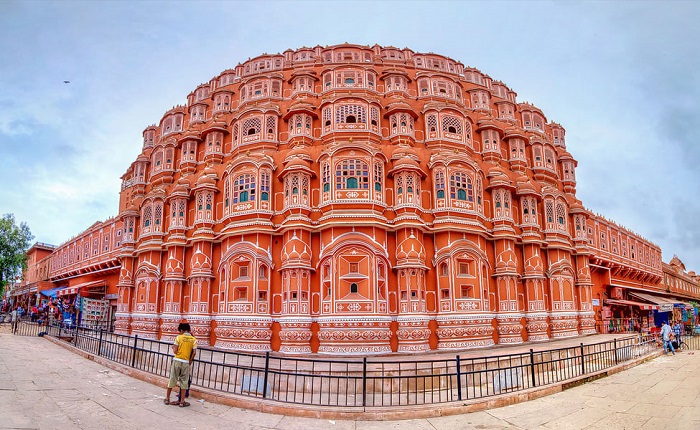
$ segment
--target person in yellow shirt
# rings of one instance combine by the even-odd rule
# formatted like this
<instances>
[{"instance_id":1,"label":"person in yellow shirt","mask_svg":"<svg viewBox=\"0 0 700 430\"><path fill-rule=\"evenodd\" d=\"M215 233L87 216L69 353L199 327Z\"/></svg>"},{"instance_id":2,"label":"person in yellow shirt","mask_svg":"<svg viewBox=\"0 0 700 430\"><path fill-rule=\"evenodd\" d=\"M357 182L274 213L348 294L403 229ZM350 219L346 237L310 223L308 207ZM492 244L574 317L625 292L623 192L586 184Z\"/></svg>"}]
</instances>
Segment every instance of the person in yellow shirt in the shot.
<instances>
[{"instance_id":1,"label":"person in yellow shirt","mask_svg":"<svg viewBox=\"0 0 700 430\"><path fill-rule=\"evenodd\" d=\"M167 405L178 405L181 407L191 406L185 399L184 393L189 387L190 368L196 354L197 342L196 338L189 333L191 329L189 323L180 323L178 327L179 334L175 339L172 349L175 355L171 367L171 373L167 388L166 395L164 402ZM180 402L171 402L170 397L171 393L176 384L180 386Z\"/></svg>"}]
</instances>

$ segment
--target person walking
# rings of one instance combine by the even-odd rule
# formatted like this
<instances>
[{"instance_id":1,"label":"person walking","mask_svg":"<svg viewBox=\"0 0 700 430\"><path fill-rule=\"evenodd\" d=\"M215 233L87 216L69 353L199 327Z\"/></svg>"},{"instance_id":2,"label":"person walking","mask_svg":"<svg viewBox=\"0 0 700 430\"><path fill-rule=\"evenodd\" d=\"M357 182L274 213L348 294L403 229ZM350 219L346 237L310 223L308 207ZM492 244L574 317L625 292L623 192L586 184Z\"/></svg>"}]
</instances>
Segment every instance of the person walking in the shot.
<instances>
[{"instance_id":1,"label":"person walking","mask_svg":"<svg viewBox=\"0 0 700 430\"><path fill-rule=\"evenodd\" d=\"M17 329L17 321L19 317L19 315L18 308L14 308L11 314L11 321L12 333L16 333Z\"/></svg>"},{"instance_id":2,"label":"person walking","mask_svg":"<svg viewBox=\"0 0 700 430\"><path fill-rule=\"evenodd\" d=\"M673 326L672 328L675 337L676 345L680 345L682 341L681 338L683 330L683 326L681 320L677 320Z\"/></svg>"},{"instance_id":3,"label":"person walking","mask_svg":"<svg viewBox=\"0 0 700 430\"><path fill-rule=\"evenodd\" d=\"M190 367L196 355L197 341L190 333L191 329L189 323L180 323L178 327L179 334L175 339L172 349L175 355L172 362L170 379L169 380L164 401L165 405L178 405L181 407L191 406L186 400L185 391L189 389ZM180 401L171 402L170 397L172 390L178 384L180 393L179 397Z\"/></svg>"},{"instance_id":4,"label":"person walking","mask_svg":"<svg viewBox=\"0 0 700 430\"><path fill-rule=\"evenodd\" d=\"M675 350L671 341L671 337L672 329L665 320L661 329L661 333L665 355L669 354L668 353L668 346L670 346L671 351L674 356L675 354Z\"/></svg>"}]
</instances>

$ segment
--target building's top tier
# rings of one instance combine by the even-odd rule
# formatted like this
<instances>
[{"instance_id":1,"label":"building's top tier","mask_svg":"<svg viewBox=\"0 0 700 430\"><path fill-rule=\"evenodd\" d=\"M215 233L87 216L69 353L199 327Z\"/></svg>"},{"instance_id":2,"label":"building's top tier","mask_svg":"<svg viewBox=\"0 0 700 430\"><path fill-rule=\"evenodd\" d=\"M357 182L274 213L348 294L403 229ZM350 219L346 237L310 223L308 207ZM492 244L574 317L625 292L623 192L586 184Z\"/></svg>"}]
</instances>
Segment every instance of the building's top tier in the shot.
<instances>
[{"instance_id":1,"label":"building's top tier","mask_svg":"<svg viewBox=\"0 0 700 430\"><path fill-rule=\"evenodd\" d=\"M555 123L548 124L543 111L528 103L518 103L514 91L480 71L447 57L431 53L417 53L405 48L344 44L327 47L302 48L278 54L264 54L224 71L207 83L199 85L187 96L187 106L177 106L166 112L160 122L144 130L144 149L152 147L154 143L169 135L183 132L193 125L202 124L227 113L233 115L220 124L222 129L232 125L232 120L247 116L246 112L267 102L267 108L274 106L286 122L293 113L309 112L315 121L323 111L321 135L336 129L337 115L359 124L345 129L374 131L381 135L399 131L399 124L380 127L380 112L389 119L388 114L402 111L418 120L428 109L439 110L453 108L471 125L448 119L445 127L456 132L430 133L431 126L437 129L445 121L426 118L426 125L416 138L420 141L457 135L463 129L463 141L471 146L471 130L478 120L492 119L498 122L482 125L498 130L503 137L518 134L516 130L538 132L546 142L556 147L565 148L564 128ZM339 97L361 97L366 109L350 106L348 112L322 107L336 102ZM281 132L276 138L280 141L289 140L293 133ZM252 128L237 131L246 135ZM378 107L375 113L371 107L372 103Z\"/></svg>"}]
</instances>

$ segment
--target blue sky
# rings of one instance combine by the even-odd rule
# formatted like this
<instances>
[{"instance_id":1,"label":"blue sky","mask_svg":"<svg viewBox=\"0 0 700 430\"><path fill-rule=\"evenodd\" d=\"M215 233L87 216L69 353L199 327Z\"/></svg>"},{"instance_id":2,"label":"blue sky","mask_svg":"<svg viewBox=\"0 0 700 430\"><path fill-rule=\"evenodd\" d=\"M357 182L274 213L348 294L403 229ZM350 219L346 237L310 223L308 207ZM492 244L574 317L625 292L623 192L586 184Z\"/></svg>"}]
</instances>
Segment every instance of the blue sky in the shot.
<instances>
[{"instance_id":1,"label":"blue sky","mask_svg":"<svg viewBox=\"0 0 700 430\"><path fill-rule=\"evenodd\" d=\"M27 222L38 241L60 244L98 221L117 215L120 177L140 152L142 129L159 121L166 109L186 102L186 95L201 83L251 57L300 47L344 43L390 45L446 55L504 82L518 93L518 100L533 103L567 130L567 148L577 160L578 196L586 207L662 246L666 263L676 253L689 270L700 271L700 143L698 138L700 87L700 2L410 2L259 2L72 2L0 1L0 181L0 213L14 213L18 221Z\"/></svg>"}]
</instances>

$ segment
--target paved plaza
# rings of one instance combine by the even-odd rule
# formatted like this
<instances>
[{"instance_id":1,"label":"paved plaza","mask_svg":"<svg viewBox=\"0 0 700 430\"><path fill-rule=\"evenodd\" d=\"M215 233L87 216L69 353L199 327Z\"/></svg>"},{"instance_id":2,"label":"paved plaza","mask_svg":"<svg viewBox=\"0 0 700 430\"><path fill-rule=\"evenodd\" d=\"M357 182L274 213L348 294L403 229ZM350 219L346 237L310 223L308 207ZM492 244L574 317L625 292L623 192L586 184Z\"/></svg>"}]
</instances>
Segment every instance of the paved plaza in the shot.
<instances>
[{"instance_id":1,"label":"paved plaza","mask_svg":"<svg viewBox=\"0 0 700 430\"><path fill-rule=\"evenodd\" d=\"M164 386L156 386L111 370L42 338L14 336L2 330L0 337L3 347L0 363L0 429L52 429L61 430L84 429L167 429L306 430L380 430L399 429L422 430L499 429L652 429L668 428L700 429L700 352L687 352L658 358L622 372L539 399L504 407L462 415L401 421L351 421L304 418L263 413L192 399L192 407L184 408L163 405Z\"/></svg>"}]
</instances>

